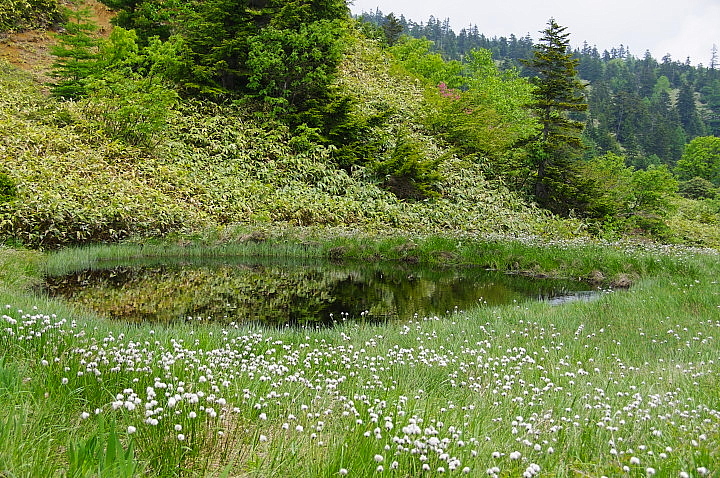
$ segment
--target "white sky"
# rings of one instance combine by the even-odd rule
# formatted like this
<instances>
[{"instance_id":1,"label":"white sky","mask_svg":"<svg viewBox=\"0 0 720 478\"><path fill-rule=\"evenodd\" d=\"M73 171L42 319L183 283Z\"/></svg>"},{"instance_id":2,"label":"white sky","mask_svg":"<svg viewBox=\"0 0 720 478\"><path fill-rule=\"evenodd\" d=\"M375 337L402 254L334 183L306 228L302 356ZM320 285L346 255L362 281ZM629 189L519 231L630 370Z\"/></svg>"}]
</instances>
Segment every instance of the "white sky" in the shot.
<instances>
[{"instance_id":1,"label":"white sky","mask_svg":"<svg viewBox=\"0 0 720 478\"><path fill-rule=\"evenodd\" d=\"M379 9L386 15L392 12L397 16L403 15L413 21L426 23L431 15L440 20L448 18L455 33L472 24L477 25L480 32L489 37L515 35L520 38L528 34L536 41L552 16L559 25L566 27L572 47L581 47L584 40L591 46L596 46L601 53L623 44L634 57L642 58L648 49L658 62L669 52L673 60L684 62L689 55L692 65L709 65L713 44L720 48L720 0L489 0L351 0L350 8L353 14Z\"/></svg>"}]
</instances>

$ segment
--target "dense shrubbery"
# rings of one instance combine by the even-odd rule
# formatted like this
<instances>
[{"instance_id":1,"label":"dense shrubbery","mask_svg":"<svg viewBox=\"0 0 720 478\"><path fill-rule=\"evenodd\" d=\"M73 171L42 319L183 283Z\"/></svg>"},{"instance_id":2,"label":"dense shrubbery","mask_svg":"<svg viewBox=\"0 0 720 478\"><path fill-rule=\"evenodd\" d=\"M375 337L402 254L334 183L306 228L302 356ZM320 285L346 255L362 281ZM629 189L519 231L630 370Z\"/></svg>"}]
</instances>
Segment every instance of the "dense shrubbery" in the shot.
<instances>
[{"instance_id":1,"label":"dense shrubbery","mask_svg":"<svg viewBox=\"0 0 720 478\"><path fill-rule=\"evenodd\" d=\"M177 105L153 150L113 140L117 136L105 127L99 129L94 109L113 98L90 98L58 104L36 92L23 75L5 65L0 86L3 91L0 128L6 140L0 152L0 167L5 168L18 187L18 201L3 211L2 236L35 247L51 247L97 241L115 241L132 235L155 236L233 223L284 222L300 225L325 224L376 229L395 228L421 230L465 229L469 231L531 233L545 228L546 215L526 206L515 194L484 181L478 168L447 159L438 164L443 181L437 183L438 199L431 202L405 202L375 185L371 166L357 166L348 173L337 168L332 161L334 148L311 142L300 144L283 123L258 122L250 109L187 102ZM438 161L443 153L428 137L411 133L426 157ZM400 117L389 120L400 127ZM378 89L378 96L390 94Z\"/></svg>"},{"instance_id":2,"label":"dense shrubbery","mask_svg":"<svg viewBox=\"0 0 720 478\"><path fill-rule=\"evenodd\" d=\"M46 28L52 25L57 25L62 21L63 17L60 11L57 0L4 0L0 6L0 32L17 31L39 28Z\"/></svg>"}]
</instances>

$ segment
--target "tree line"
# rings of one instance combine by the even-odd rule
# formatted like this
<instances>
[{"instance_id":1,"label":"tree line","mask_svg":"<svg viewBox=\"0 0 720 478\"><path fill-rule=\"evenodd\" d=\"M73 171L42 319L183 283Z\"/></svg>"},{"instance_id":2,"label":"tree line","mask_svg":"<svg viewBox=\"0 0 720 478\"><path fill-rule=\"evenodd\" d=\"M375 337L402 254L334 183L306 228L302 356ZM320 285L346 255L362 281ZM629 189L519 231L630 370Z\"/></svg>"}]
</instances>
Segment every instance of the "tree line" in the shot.
<instances>
[{"instance_id":1,"label":"tree line","mask_svg":"<svg viewBox=\"0 0 720 478\"><path fill-rule=\"evenodd\" d=\"M647 51L639 58L631 54L629 47L624 45L601 51L585 42L582 47L571 50L573 57L578 60L577 71L579 78L587 83L586 100L589 108L583 118L586 125L584 139L591 149L590 154L596 155L610 152L625 155L632 166L643 169L652 164L674 166L681 157L686 144L696 137L709 136L720 136L720 58L716 47L708 48L708 66L692 66L689 59L679 61L666 54L659 62ZM450 28L449 20L430 17L427 22L419 23L393 14L385 15L379 9L372 12L364 12L358 18L365 23L368 34L387 43L394 43L403 35L430 40L432 44L431 50L449 61L466 61L471 51L479 48L489 50L501 69L517 69L520 76L527 77L534 74L523 61L532 58L534 43L530 36L487 37L474 26L463 28L457 33Z\"/></svg>"}]
</instances>

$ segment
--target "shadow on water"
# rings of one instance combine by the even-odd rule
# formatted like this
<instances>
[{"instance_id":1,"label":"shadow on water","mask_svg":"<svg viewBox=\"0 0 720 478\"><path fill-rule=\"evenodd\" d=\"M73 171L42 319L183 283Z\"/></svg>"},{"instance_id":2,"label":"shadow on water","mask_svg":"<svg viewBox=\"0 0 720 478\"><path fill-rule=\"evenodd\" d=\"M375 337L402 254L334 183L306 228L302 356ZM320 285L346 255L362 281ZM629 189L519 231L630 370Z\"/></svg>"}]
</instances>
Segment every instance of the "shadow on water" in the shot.
<instances>
[{"instance_id":1,"label":"shadow on water","mask_svg":"<svg viewBox=\"0 0 720 478\"><path fill-rule=\"evenodd\" d=\"M294 325L327 326L346 320L362 320L375 323L391 320L406 320L414 316L429 317L486 305L499 305L530 300L569 300L594 294L587 284L565 280L535 279L472 268L433 268L404 264L333 263L319 260L307 261L242 257L194 260L170 258L128 262L120 264L106 263L67 275L46 277L42 289L47 293L90 308L107 317L133 322L147 321L169 323L187 320L211 320L223 323L259 322L268 325Z\"/></svg>"}]
</instances>

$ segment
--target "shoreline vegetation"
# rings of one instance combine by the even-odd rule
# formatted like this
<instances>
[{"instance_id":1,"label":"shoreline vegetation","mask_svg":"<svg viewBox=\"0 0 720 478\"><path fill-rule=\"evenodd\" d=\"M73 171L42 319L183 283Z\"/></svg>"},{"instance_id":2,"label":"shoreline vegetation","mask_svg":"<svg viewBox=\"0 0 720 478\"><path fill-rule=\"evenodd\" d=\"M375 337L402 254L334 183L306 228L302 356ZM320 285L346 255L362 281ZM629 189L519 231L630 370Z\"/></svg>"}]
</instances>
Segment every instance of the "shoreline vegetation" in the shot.
<instances>
[{"instance_id":1,"label":"shoreline vegetation","mask_svg":"<svg viewBox=\"0 0 720 478\"><path fill-rule=\"evenodd\" d=\"M49 253L0 248L4 308L0 336L0 403L13 412L0 420L0 468L17 476L436 476L444 474L475 476L713 476L718 472L720 433L717 336L720 328L719 265L717 251L645 244L413 235L373 236L312 229L258 230L239 229L225 235L61 250ZM633 278L627 294L605 294L597 301L552 307L542 303L489 307L375 327L342 317L334 329L281 329L235 324L220 326L200 319L176 325L118 323L30 294L28 287L48 269L61 270L122 257L173 254L280 254L338 258L371 260L423 261L440 265L490 265L511 272L584 277Z\"/></svg>"}]
</instances>

